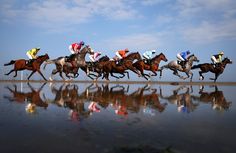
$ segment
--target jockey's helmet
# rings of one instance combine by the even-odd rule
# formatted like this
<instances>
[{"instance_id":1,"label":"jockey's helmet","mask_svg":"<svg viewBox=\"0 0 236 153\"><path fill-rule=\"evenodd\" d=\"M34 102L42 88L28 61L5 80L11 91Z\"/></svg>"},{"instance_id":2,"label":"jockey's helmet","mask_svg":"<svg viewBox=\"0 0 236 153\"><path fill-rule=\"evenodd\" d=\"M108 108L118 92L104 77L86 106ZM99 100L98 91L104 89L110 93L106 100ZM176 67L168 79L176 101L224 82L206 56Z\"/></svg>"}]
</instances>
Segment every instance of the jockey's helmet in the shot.
<instances>
[{"instance_id":1,"label":"jockey's helmet","mask_svg":"<svg viewBox=\"0 0 236 153\"><path fill-rule=\"evenodd\" d=\"M81 41L80 44L83 45L85 44L84 41Z\"/></svg>"},{"instance_id":2,"label":"jockey's helmet","mask_svg":"<svg viewBox=\"0 0 236 153\"><path fill-rule=\"evenodd\" d=\"M37 50L40 50L40 47L36 47Z\"/></svg>"},{"instance_id":3,"label":"jockey's helmet","mask_svg":"<svg viewBox=\"0 0 236 153\"><path fill-rule=\"evenodd\" d=\"M220 55L224 55L224 52L222 51L219 52Z\"/></svg>"},{"instance_id":4,"label":"jockey's helmet","mask_svg":"<svg viewBox=\"0 0 236 153\"><path fill-rule=\"evenodd\" d=\"M127 48L126 47L125 52L129 52L129 49Z\"/></svg>"}]
</instances>

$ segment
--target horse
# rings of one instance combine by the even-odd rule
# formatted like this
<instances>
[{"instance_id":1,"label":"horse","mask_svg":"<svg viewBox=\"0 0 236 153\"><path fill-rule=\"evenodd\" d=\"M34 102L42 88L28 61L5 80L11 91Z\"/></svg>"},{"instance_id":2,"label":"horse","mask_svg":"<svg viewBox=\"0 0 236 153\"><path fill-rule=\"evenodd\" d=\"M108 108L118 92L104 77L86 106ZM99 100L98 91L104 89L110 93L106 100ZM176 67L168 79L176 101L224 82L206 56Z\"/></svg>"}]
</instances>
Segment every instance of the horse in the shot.
<instances>
[{"instance_id":1,"label":"horse","mask_svg":"<svg viewBox=\"0 0 236 153\"><path fill-rule=\"evenodd\" d=\"M59 57L53 60L49 60L45 63L44 68L45 69L47 64L54 64L56 65L56 69L53 69L51 75L49 79L52 80L53 80L53 75L57 74L59 71L60 77L64 80L65 80L63 76L62 77L62 72L64 72L66 74L67 78L69 73L73 73L74 74L74 78L78 76L79 74L77 73L79 68L84 66L86 65L85 58L85 57L87 53L92 54L94 53L93 49L88 45L85 46L85 47L81 49L81 51L77 54L72 55L71 60L70 62L66 62L66 57ZM72 63L76 66L77 67L72 67Z\"/></svg>"},{"instance_id":2,"label":"horse","mask_svg":"<svg viewBox=\"0 0 236 153\"><path fill-rule=\"evenodd\" d=\"M156 72L158 69L160 61L164 61L166 62L168 61L164 54L163 53L159 53L161 54L157 55L153 58L152 58L150 63L151 63L150 65L145 63L144 60L139 60L134 63L133 66L140 71L141 75L147 80L149 79L145 76L151 77L149 75L144 73L144 70L147 70L152 71L153 75L152 73L152 76L156 76L157 74Z\"/></svg>"},{"instance_id":3,"label":"horse","mask_svg":"<svg viewBox=\"0 0 236 153\"><path fill-rule=\"evenodd\" d=\"M42 55L38 57L38 58L33 61L32 66L29 66L27 63L28 60L22 59L16 60L12 60L8 63L3 65L6 66L14 64L14 68L8 73L4 74L7 75L8 75L14 71L15 71L15 73L14 77L18 76L17 75L17 72L23 70L28 70L32 71L28 78L28 81L32 75L36 72L37 72L42 76L45 81L47 81L47 80L44 76L40 70L40 67L43 62L49 59L49 58L48 54L44 54L46 55Z\"/></svg>"},{"instance_id":4,"label":"horse","mask_svg":"<svg viewBox=\"0 0 236 153\"><path fill-rule=\"evenodd\" d=\"M138 70L133 66L133 61L136 60L141 60L141 57L139 53L137 52L133 52L135 53L131 53L121 60L119 64L116 64L116 61L112 60L108 61L105 63L104 62L103 71L104 74L103 79L105 76L106 80L109 80L109 74L117 79L122 78L126 75L123 74L126 73L128 78L129 78L129 73L125 70L130 70L139 75L140 75ZM123 76L118 77L113 74L114 73L118 73L122 75Z\"/></svg>"},{"instance_id":5,"label":"horse","mask_svg":"<svg viewBox=\"0 0 236 153\"><path fill-rule=\"evenodd\" d=\"M183 69L181 65L178 64L177 60L172 61L168 63L168 64L161 67L158 71L160 71L160 79L162 75L162 70L165 69L169 69L173 71L173 74L184 80L190 77L190 82L191 82L193 77L193 73L191 72L191 68L193 64L193 62L199 62L198 58L193 54L189 56L187 61L185 65L185 69ZM184 73L188 76L186 77L180 76L178 73L178 71L182 72L186 72Z\"/></svg>"},{"instance_id":6,"label":"horse","mask_svg":"<svg viewBox=\"0 0 236 153\"><path fill-rule=\"evenodd\" d=\"M216 81L219 76L219 75L223 73L225 68L227 64L232 64L232 61L228 58L227 57L223 59L221 63L219 63L215 68L213 64L207 63L196 65L195 65L190 69L195 69L199 68L200 69L199 73L200 77L199 80L204 80L204 76L202 74L204 73L211 72L215 74L215 78L210 78L210 80L214 80L215 83Z\"/></svg>"},{"instance_id":7,"label":"horse","mask_svg":"<svg viewBox=\"0 0 236 153\"><path fill-rule=\"evenodd\" d=\"M96 78L96 81L102 74L102 70L103 64L107 61L109 61L109 57L105 55L105 56L102 57L98 59L99 60L93 63L91 62L86 62L86 65L81 67L80 66L81 70L83 70L86 74L87 76L93 80L95 79L95 78L91 77L93 76L97 77ZM90 73L90 72L94 72L98 74L99 75L96 75L92 73ZM89 68L89 73L87 73L87 68L88 70Z\"/></svg>"}]
</instances>

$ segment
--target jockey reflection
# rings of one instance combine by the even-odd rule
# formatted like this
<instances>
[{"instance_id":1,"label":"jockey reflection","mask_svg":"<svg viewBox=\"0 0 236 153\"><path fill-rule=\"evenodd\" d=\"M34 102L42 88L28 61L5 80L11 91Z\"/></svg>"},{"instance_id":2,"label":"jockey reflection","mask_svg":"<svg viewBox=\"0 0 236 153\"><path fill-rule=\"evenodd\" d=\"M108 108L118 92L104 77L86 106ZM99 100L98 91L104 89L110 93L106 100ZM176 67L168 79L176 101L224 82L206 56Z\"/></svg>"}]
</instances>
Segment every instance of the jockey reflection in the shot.
<instances>
[{"instance_id":1,"label":"jockey reflection","mask_svg":"<svg viewBox=\"0 0 236 153\"><path fill-rule=\"evenodd\" d=\"M160 90L160 97L167 100L171 103L177 105L177 111L179 112L188 113L192 112L196 109L199 104L198 103L194 103L193 100L191 93L193 92L192 86L181 86L174 90L173 91L173 95L169 96L163 96L161 89ZM182 91L185 91L181 93L178 93Z\"/></svg>"},{"instance_id":2,"label":"jockey reflection","mask_svg":"<svg viewBox=\"0 0 236 153\"><path fill-rule=\"evenodd\" d=\"M36 113L36 109L37 107L41 107L45 109L48 107L48 101L47 101L44 96L44 100L43 101L40 95L41 92L46 83L42 84L40 88L37 90L32 86L28 83L27 84L31 91L29 92L22 92L17 90L17 86L15 84L14 86L14 90L9 87L5 87L13 94L13 97L4 95L6 96L3 97L7 99L10 101L15 101L21 103L28 102L25 109L27 113Z\"/></svg>"},{"instance_id":3,"label":"jockey reflection","mask_svg":"<svg viewBox=\"0 0 236 153\"><path fill-rule=\"evenodd\" d=\"M201 102L206 103L210 103L212 107L212 109L219 111L225 111L229 109L232 104L232 102L228 102L225 97L223 91L218 90L218 87L216 86L214 86L215 90L212 92L208 92L204 91L204 86L201 86L199 90L199 92L200 96L194 96L194 99Z\"/></svg>"}]
</instances>

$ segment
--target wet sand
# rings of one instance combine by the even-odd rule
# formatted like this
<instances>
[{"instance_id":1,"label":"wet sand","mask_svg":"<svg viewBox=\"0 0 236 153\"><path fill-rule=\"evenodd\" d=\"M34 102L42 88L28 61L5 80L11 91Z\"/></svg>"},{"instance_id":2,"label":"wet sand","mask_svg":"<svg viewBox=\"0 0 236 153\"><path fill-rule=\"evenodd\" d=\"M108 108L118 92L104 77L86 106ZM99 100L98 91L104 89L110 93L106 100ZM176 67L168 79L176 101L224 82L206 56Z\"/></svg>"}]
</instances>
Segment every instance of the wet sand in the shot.
<instances>
[{"instance_id":1,"label":"wet sand","mask_svg":"<svg viewBox=\"0 0 236 153\"><path fill-rule=\"evenodd\" d=\"M102 81L78 80L69 80L65 81L61 80L46 81L42 80L0 80L0 84L1 82L3 83L10 82L14 83L14 82L18 83L22 82L24 83L28 82L33 83L102 83L119 84L152 84L169 85L209 85L226 86L236 86L236 82L220 82L206 81L208 82L200 81L196 82L182 81L177 81L179 82L173 81L174 82L168 81Z\"/></svg>"}]
</instances>

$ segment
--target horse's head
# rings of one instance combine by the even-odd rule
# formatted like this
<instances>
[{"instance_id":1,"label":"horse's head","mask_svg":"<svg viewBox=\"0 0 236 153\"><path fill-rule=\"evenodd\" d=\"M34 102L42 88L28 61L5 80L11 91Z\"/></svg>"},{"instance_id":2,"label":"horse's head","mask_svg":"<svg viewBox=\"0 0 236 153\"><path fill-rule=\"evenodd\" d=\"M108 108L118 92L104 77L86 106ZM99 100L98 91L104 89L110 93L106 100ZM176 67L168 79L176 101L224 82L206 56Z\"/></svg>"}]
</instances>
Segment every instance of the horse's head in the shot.
<instances>
[{"instance_id":1,"label":"horse's head","mask_svg":"<svg viewBox=\"0 0 236 153\"><path fill-rule=\"evenodd\" d=\"M166 62L168 61L168 60L162 52L160 55L160 59Z\"/></svg>"},{"instance_id":2,"label":"horse's head","mask_svg":"<svg viewBox=\"0 0 236 153\"><path fill-rule=\"evenodd\" d=\"M227 57L225 58L224 58L222 62L226 64L232 64L233 62Z\"/></svg>"},{"instance_id":3,"label":"horse's head","mask_svg":"<svg viewBox=\"0 0 236 153\"><path fill-rule=\"evenodd\" d=\"M94 54L94 50L88 45L87 45L79 52L82 54L86 54L86 53L90 54Z\"/></svg>"},{"instance_id":4,"label":"horse's head","mask_svg":"<svg viewBox=\"0 0 236 153\"><path fill-rule=\"evenodd\" d=\"M141 60L142 59L140 54L137 52L133 52L131 53L128 55L127 55L125 59L132 60L136 60L134 59Z\"/></svg>"},{"instance_id":5,"label":"horse's head","mask_svg":"<svg viewBox=\"0 0 236 153\"><path fill-rule=\"evenodd\" d=\"M189 56L188 59L190 61L192 61L199 62L198 58L193 54Z\"/></svg>"},{"instance_id":6,"label":"horse's head","mask_svg":"<svg viewBox=\"0 0 236 153\"><path fill-rule=\"evenodd\" d=\"M49 58L48 54L46 54L44 55L38 56L37 60L44 61L49 59Z\"/></svg>"}]
</instances>

